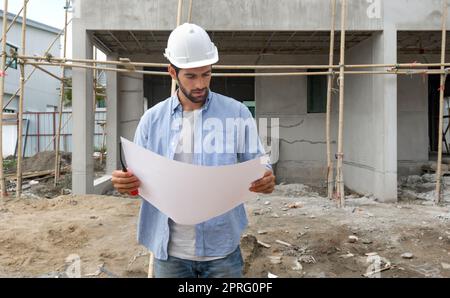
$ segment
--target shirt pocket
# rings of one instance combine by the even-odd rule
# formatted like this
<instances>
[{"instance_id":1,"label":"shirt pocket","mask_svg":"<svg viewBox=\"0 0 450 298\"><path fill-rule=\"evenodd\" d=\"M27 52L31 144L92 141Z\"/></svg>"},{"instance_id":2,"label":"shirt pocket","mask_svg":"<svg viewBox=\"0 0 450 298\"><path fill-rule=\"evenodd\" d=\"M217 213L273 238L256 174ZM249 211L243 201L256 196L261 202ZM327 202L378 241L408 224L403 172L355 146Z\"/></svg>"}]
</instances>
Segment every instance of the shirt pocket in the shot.
<instances>
[{"instance_id":1,"label":"shirt pocket","mask_svg":"<svg viewBox=\"0 0 450 298\"><path fill-rule=\"evenodd\" d=\"M229 214L227 213L209 220L204 223L204 237L205 249L212 249L220 247L222 248L231 246L233 241L232 240L232 232L230 220L231 220Z\"/></svg>"}]
</instances>

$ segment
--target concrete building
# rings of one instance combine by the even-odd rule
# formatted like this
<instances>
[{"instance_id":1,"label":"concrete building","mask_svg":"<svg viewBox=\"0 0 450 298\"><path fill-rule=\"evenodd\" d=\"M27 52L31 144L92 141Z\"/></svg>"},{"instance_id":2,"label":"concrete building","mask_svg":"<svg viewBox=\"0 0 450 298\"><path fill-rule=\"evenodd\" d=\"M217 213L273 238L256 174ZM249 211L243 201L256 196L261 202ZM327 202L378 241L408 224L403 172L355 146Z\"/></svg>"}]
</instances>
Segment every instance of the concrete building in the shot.
<instances>
[{"instance_id":1,"label":"concrete building","mask_svg":"<svg viewBox=\"0 0 450 298\"><path fill-rule=\"evenodd\" d=\"M345 119L344 174L346 186L360 193L372 194L382 201L388 202L397 201L397 182L400 175L417 173L437 146L437 120L438 76L353 75L346 78L345 107ZM328 64L329 38L331 15L329 0L194 0L192 22L205 27L220 50L220 64ZM214 79L213 90L234 96L238 100L256 102L256 117L280 118L280 159L276 167L279 181L317 184L324 181L326 174L326 149L325 144L324 77L261 77L252 79ZM410 62L440 62L441 0L420 0L372 1L348 0L347 64L374 64ZM140 1L136 0L96 1L77 0L75 4L75 18L73 22L74 58L92 58L92 44L103 50L111 61L126 56L133 61L150 62L167 62L162 54L171 30L176 26L177 0ZM131 74L108 73L108 172L118 168L118 137L123 136L131 139L145 106L150 107L169 96L170 81L164 78ZM74 94L75 134L73 164L73 191L78 194L102 191L93 184L92 136L93 132L92 85L91 72L76 68L73 73ZM337 93L334 98L332 120L334 145L333 152L336 152L337 128ZM188 7L186 3L183 12L183 22L188 16ZM338 12L336 28L340 28L340 18ZM335 47L339 50L339 37ZM336 65L339 56L336 50Z\"/></svg>"}]
</instances>

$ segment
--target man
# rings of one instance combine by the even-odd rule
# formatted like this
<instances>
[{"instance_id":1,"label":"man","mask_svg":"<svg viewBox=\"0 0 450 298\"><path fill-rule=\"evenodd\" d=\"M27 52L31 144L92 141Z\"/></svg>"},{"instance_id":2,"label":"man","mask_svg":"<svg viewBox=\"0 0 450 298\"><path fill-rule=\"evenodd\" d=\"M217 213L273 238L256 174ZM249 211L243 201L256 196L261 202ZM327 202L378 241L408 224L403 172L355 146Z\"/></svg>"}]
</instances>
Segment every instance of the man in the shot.
<instances>
[{"instance_id":1,"label":"man","mask_svg":"<svg viewBox=\"0 0 450 298\"><path fill-rule=\"evenodd\" d=\"M177 81L179 87L176 94L147 111L138 125L134 142L141 146L168 158L183 162L206 166L218 166L238 163L253 159L265 154L256 131L256 125L249 110L242 103L209 90L212 67L219 59L217 49L204 29L196 25L186 23L175 29L170 35L165 55L170 62L168 69L172 79ZM155 259L154 269L155 277L174 277L185 278L208 277L212 278L223 277L233 278L242 277L243 262L240 249L240 237L248 222L243 204L224 214L194 226L178 225L144 199L141 208L138 229L138 241L154 253ZM119 192L133 194L141 184L131 172L114 171L112 180L114 186ZM275 184L275 177L269 167L263 177L249 186L249 190L256 193L272 194ZM231 118L236 125L230 127L225 125ZM177 187L177 181L170 181L170 187ZM210 133L214 123L219 125ZM218 137L221 133L227 136ZM223 124L223 128L216 130Z\"/></svg>"}]
</instances>

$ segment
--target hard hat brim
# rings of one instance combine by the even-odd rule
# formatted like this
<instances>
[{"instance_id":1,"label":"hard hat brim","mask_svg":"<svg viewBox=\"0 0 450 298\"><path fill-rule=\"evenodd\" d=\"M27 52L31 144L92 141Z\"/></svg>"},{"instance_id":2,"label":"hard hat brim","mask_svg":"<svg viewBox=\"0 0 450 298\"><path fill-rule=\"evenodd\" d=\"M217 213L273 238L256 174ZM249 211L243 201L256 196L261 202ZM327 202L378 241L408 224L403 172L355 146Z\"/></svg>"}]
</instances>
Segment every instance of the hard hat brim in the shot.
<instances>
[{"instance_id":1,"label":"hard hat brim","mask_svg":"<svg viewBox=\"0 0 450 298\"><path fill-rule=\"evenodd\" d=\"M170 61L170 63L177 67L181 69L185 69L202 67L215 64L219 61L218 51L215 47L215 52L213 58L204 60L191 62L187 63L181 63L175 59L166 54L163 55Z\"/></svg>"}]
</instances>

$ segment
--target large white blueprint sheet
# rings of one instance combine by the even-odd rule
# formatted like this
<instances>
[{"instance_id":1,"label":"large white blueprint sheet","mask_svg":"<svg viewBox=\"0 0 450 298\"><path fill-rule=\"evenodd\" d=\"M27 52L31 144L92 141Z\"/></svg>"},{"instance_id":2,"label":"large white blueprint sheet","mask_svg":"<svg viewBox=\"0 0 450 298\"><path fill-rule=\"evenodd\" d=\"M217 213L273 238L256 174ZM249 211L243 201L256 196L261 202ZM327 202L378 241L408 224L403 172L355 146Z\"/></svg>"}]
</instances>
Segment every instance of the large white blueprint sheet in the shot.
<instances>
[{"instance_id":1,"label":"large white blueprint sheet","mask_svg":"<svg viewBox=\"0 0 450 298\"><path fill-rule=\"evenodd\" d=\"M127 166L141 182L139 190L140 196L169 217L178 224L191 225L197 224L226 213L244 202L256 197L256 194L249 191L251 183L263 177L266 170L266 156L238 164L223 166L200 166L174 161L145 149L123 138L121 139Z\"/></svg>"}]
</instances>

